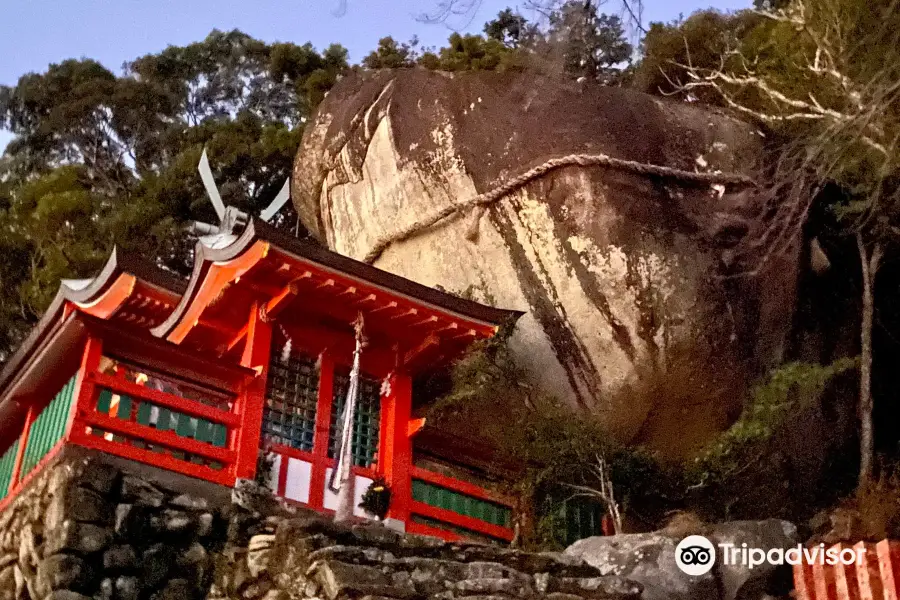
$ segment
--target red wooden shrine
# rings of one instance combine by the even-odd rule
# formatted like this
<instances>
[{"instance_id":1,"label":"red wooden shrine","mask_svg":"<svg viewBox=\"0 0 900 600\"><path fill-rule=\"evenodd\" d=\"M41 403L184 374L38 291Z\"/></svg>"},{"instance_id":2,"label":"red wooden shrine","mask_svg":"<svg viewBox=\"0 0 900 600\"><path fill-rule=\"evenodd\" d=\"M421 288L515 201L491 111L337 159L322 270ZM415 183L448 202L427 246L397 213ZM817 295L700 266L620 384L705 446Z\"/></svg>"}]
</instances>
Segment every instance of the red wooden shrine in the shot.
<instances>
[{"instance_id":1,"label":"red wooden shrine","mask_svg":"<svg viewBox=\"0 0 900 600\"><path fill-rule=\"evenodd\" d=\"M227 486L257 475L260 452L268 459L262 463L270 489L291 501L328 513L336 502L326 483L335 461L336 436L354 344L352 321L363 314L367 344L362 353L360 396L353 432L353 455L358 499L375 478L384 478L392 491L388 517L404 524L407 531L451 539L472 538L509 541L512 535L512 501L489 488L461 451L456 461L435 460L426 442L416 442L425 422L413 415L413 379L449 363L476 341L493 336L501 324L520 315L451 296L329 251L312 242L289 237L260 221L251 221L237 239L220 250L198 244L192 275L183 282L145 261L115 252L99 275L77 289L64 285L41 321L0 373L0 493L5 503L66 444L75 444Z\"/></svg>"}]
</instances>

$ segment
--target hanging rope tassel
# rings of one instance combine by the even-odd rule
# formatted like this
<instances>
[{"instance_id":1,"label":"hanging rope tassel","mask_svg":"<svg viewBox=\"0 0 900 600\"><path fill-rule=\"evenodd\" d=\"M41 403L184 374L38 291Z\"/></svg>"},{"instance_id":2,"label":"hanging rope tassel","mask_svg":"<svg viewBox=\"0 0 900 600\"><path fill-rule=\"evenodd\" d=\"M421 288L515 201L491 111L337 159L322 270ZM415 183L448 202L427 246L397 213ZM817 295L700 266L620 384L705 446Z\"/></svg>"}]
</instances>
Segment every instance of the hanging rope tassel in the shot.
<instances>
[{"instance_id":1,"label":"hanging rope tassel","mask_svg":"<svg viewBox=\"0 0 900 600\"><path fill-rule=\"evenodd\" d=\"M352 473L353 460L352 445L354 417L357 403L360 372L360 359L362 350L366 343L363 332L364 324L362 313L359 313L354 325L356 342L348 387L347 395L341 420L340 443L338 451L338 463L332 472L328 487L338 495L335 516L335 522L348 520L353 517L355 489L355 478Z\"/></svg>"},{"instance_id":2,"label":"hanging rope tassel","mask_svg":"<svg viewBox=\"0 0 900 600\"><path fill-rule=\"evenodd\" d=\"M280 357L280 362L283 364L287 364L289 361L292 349L292 340L283 326L279 325L279 327L286 340L281 352Z\"/></svg>"},{"instance_id":3,"label":"hanging rope tassel","mask_svg":"<svg viewBox=\"0 0 900 600\"><path fill-rule=\"evenodd\" d=\"M487 211L487 206L477 206L473 211L472 217L466 232L465 236L467 240L473 243L479 241L480 229L480 224L481 220Z\"/></svg>"}]
</instances>

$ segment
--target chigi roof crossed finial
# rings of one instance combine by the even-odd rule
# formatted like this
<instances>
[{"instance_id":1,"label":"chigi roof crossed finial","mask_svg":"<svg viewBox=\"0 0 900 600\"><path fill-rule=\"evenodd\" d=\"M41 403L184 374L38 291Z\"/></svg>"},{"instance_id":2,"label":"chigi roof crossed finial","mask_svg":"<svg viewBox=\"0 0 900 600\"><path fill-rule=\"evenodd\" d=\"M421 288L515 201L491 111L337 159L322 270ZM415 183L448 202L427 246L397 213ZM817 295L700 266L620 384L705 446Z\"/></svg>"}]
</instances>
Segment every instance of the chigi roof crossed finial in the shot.
<instances>
[{"instance_id":1,"label":"chigi roof crossed finial","mask_svg":"<svg viewBox=\"0 0 900 600\"><path fill-rule=\"evenodd\" d=\"M198 241L211 248L222 248L227 246L237 239L235 231L247 224L249 220L249 215L235 207L225 205L217 188L210 166L206 150L204 147L198 167L200 176L210 201L219 219L219 225L214 225L197 221L192 224L190 228L192 232L200 236ZM290 179L288 178L279 192L270 204L260 212L259 219L269 223L275 215L281 210L290 198Z\"/></svg>"}]
</instances>

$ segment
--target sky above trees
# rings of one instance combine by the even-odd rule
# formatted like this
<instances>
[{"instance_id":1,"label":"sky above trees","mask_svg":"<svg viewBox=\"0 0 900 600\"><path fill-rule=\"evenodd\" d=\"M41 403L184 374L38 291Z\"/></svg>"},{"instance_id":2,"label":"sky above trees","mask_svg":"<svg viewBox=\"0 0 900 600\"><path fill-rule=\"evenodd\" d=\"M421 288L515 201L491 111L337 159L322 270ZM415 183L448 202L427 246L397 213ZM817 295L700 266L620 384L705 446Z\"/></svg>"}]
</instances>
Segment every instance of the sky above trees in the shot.
<instances>
[{"instance_id":1,"label":"sky above trees","mask_svg":"<svg viewBox=\"0 0 900 600\"><path fill-rule=\"evenodd\" d=\"M476 33L500 10L516 3L508 0L484 0L478 14L468 23L458 20L445 25L427 25L415 20L426 6L423 0L350 0L344 14L339 14L340 0L256 0L251 4L241 0L194 0L190 2L158 0L152 2L89 0L74 2L57 2L53 0L5 0L4 6L6 14L16 14L16 19L0 19L0 85L12 85L26 72L43 72L49 64L75 57L90 57L117 73L125 60L162 50L169 45L184 45L204 38L214 27L224 31L238 29L265 42L288 41L302 44L308 41L321 50L333 42L341 43L349 50L351 62L358 62L387 35L404 42L416 34L425 46L441 46L446 42L450 27ZM646 21L668 21L710 5L722 10L747 8L751 0L645 0ZM11 136L0 130L0 150L8 143Z\"/></svg>"}]
</instances>

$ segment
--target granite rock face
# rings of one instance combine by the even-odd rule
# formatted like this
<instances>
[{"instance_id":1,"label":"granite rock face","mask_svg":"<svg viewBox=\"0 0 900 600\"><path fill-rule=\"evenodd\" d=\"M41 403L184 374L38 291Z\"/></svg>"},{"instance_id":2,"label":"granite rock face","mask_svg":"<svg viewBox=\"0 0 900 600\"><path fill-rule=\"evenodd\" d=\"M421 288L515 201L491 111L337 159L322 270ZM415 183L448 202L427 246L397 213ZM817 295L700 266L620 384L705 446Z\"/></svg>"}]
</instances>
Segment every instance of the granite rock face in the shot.
<instances>
[{"instance_id":1,"label":"granite rock face","mask_svg":"<svg viewBox=\"0 0 900 600\"><path fill-rule=\"evenodd\" d=\"M623 577L641 584L644 588L643 599L648 600L759 600L787 595L793 587L791 567L787 565L774 566L767 563L753 567L729 560L724 560L720 544L741 548L742 544L767 551L778 548L784 550L797 546L800 541L796 527L787 521L770 519L762 521L732 521L709 526L702 532L717 548L716 562L710 572L700 576L690 576L679 570L675 560L676 547L681 540L663 532L640 534L626 534L604 537L593 537L578 541L565 551L567 555L583 560L596 567L605 575Z\"/></svg>"},{"instance_id":2,"label":"granite rock face","mask_svg":"<svg viewBox=\"0 0 900 600\"><path fill-rule=\"evenodd\" d=\"M497 306L525 311L510 344L518 360L541 390L597 413L622 441L646 444L674 456L689 454L736 416L748 378L779 362L790 330L800 252L797 241L764 276L747 281L725 278L736 245L766 229L758 217L763 200L751 189L713 184L700 185L609 168L569 167L551 172L490 206L478 223L478 236L471 242L472 212L444 221L386 249L374 265L427 285L438 286ZM762 156L759 132L728 115L620 89L542 79L531 74L461 73L451 74L414 70L354 74L337 83L306 130L293 172L293 200L306 228L333 250L361 260L380 239L443 208L468 199L553 158L576 153L597 154L691 171L754 173Z\"/></svg>"},{"instance_id":3,"label":"granite rock face","mask_svg":"<svg viewBox=\"0 0 900 600\"><path fill-rule=\"evenodd\" d=\"M349 526L337 525L316 514L268 521L247 545L229 542L223 550L209 599L239 598L245 600L288 598L342 600L362 598L396 600L432 598L450 600L479 598L541 600L639 600L642 590L642 585L625 578L607 575L579 559L550 553L534 554L484 544L444 542L438 539L397 533L375 524ZM267 566L263 569L253 568L261 563Z\"/></svg>"}]
</instances>

